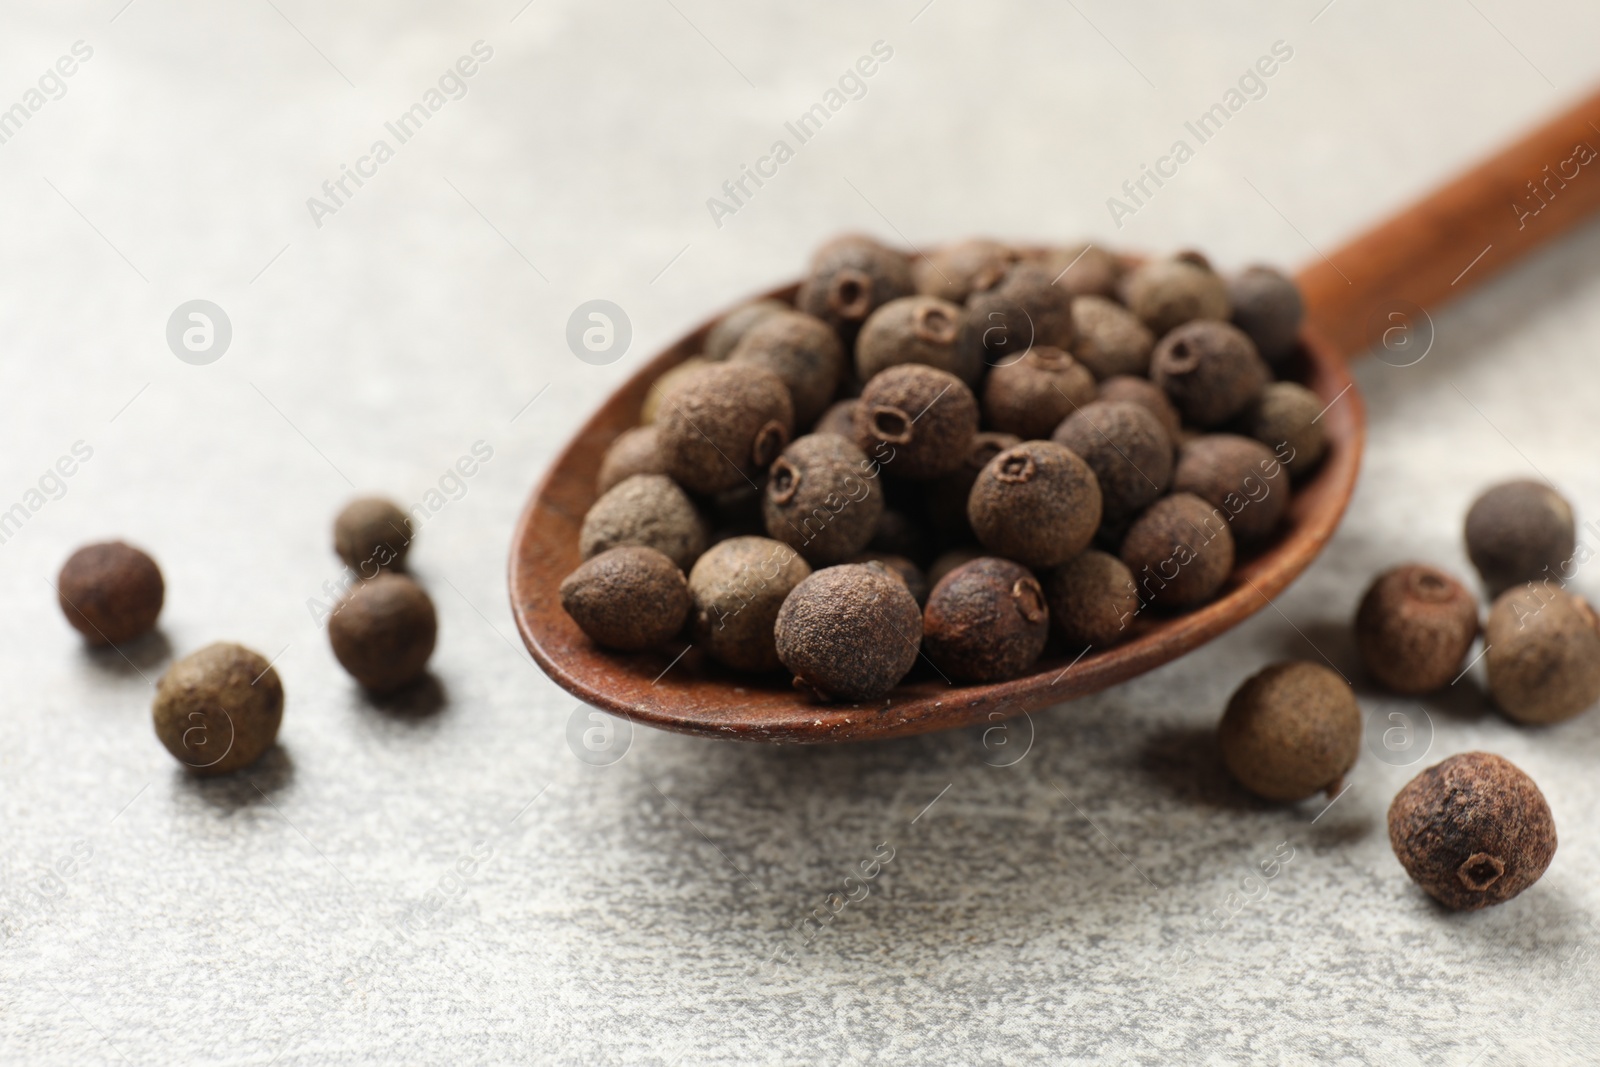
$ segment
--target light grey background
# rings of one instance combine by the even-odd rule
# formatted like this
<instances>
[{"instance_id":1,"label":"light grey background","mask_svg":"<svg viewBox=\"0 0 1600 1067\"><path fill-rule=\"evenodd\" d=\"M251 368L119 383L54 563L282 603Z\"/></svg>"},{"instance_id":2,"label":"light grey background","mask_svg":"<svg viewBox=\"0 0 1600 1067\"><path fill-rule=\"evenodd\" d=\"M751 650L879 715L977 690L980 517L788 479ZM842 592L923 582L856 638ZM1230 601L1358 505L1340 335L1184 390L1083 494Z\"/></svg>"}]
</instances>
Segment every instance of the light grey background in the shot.
<instances>
[{"instance_id":1,"label":"light grey background","mask_svg":"<svg viewBox=\"0 0 1600 1067\"><path fill-rule=\"evenodd\" d=\"M638 362L718 307L796 274L813 243L846 227L919 244L971 234L1208 249L1221 264L1308 262L1586 90L1599 76L1600 9L1577 0L986 3L962 0L760 5L690 0L318 4L303 0L33 2L0 13L0 107L8 107L80 39L94 55L0 150L0 510L81 440L94 454L1 548L0 1061L42 1063L1295 1062L1497 1064L1600 1059L1595 993L1600 714L1541 731L1513 727L1485 708L1476 673L1424 708L1361 693L1378 725L1342 799L1274 809L1245 798L1220 771L1209 734L1231 689L1272 658L1325 656L1355 675L1346 625L1365 582L1383 565L1417 557L1466 573L1458 525L1475 490L1497 477L1546 475L1599 519L1600 232L1592 228L1444 313L1429 358L1409 370L1362 364L1373 429L1363 482L1332 548L1276 605L1207 649L1102 696L1031 717L1012 727L829 750L737 747L640 730L613 766L580 763L566 743L574 704L533 666L515 638L503 580L511 522L558 446ZM1480 915L1444 915L1404 879L1382 831L1387 801L1415 769L1377 760L1390 711L1433 726L1428 761L1476 746L1505 754L1535 777L1553 805L1562 845L1546 877L1515 903ZM338 669L307 604L336 573L330 517L357 488L419 502L479 440L494 456L425 524L412 559L440 608L439 705L373 706ZM149 728L150 683L174 656L223 638L275 657L289 697L278 753L235 780L199 783L181 773ZM169 582L161 640L89 654L59 616L49 582L73 546L121 535L155 553ZM1294 59L1119 232L1104 203L1280 39ZM880 39L894 56L824 130L719 229L704 203ZM340 211L315 225L306 204L479 39L494 56ZM181 363L165 345L167 316L189 299L214 300L232 319L232 348L208 367ZM617 302L634 326L625 358L593 367L565 349L567 315L591 298ZM793 929L877 849L894 858L809 944ZM1246 876L1293 850L1261 898L1229 917Z\"/></svg>"}]
</instances>

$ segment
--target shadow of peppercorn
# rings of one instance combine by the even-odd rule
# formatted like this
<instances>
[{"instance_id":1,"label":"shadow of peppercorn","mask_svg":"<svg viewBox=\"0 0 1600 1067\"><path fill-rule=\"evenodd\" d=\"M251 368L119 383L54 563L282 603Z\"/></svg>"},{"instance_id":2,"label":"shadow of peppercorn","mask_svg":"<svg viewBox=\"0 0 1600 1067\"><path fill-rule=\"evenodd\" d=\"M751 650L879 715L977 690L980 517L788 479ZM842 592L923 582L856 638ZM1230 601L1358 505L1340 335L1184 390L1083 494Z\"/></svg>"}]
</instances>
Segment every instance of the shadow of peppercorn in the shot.
<instances>
[{"instance_id":1,"label":"shadow of peppercorn","mask_svg":"<svg viewBox=\"0 0 1600 1067\"><path fill-rule=\"evenodd\" d=\"M432 672L426 672L423 676L397 690L380 694L363 690L361 702L365 708L383 713L387 720L415 725L430 721L442 712L449 703L448 694L443 685Z\"/></svg>"},{"instance_id":2,"label":"shadow of peppercorn","mask_svg":"<svg viewBox=\"0 0 1600 1067\"><path fill-rule=\"evenodd\" d=\"M294 780L294 764L286 748L280 742L275 744L254 763L230 774L204 777L182 769L175 771L179 778L179 788L221 813L230 814L267 804L270 798L288 788Z\"/></svg>"},{"instance_id":3,"label":"shadow of peppercorn","mask_svg":"<svg viewBox=\"0 0 1600 1067\"><path fill-rule=\"evenodd\" d=\"M1275 806L1257 798L1237 783L1223 763L1214 728L1184 725L1157 727L1146 739L1138 757L1138 766L1154 785L1185 804L1239 812L1271 810Z\"/></svg>"},{"instance_id":4,"label":"shadow of peppercorn","mask_svg":"<svg viewBox=\"0 0 1600 1067\"><path fill-rule=\"evenodd\" d=\"M82 656L97 671L120 678L135 678L141 680L153 680L172 658L172 647L164 632L158 628L143 636L116 646L106 645L92 646L85 643L82 647Z\"/></svg>"}]
</instances>

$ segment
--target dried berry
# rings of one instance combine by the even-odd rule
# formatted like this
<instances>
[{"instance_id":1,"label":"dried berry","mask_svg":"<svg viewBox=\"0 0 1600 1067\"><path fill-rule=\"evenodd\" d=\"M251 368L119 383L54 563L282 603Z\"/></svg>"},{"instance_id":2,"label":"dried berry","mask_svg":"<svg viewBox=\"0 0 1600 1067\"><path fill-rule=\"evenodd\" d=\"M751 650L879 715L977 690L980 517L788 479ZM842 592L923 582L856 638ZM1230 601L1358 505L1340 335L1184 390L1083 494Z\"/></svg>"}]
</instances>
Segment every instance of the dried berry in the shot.
<instances>
[{"instance_id":1,"label":"dried berry","mask_svg":"<svg viewBox=\"0 0 1600 1067\"><path fill-rule=\"evenodd\" d=\"M1500 756L1482 752L1465 752L1451 757L1417 775L1395 797L1387 813L1390 844L1408 876L1439 903L1456 910L1473 910L1507 901L1535 883L1549 866L1558 845L1552 813L1541 791L1528 775Z\"/></svg>"},{"instance_id":2,"label":"dried berry","mask_svg":"<svg viewBox=\"0 0 1600 1067\"><path fill-rule=\"evenodd\" d=\"M691 356L680 363L668 369L651 383L642 402L640 422L645 425L655 424L659 416L662 398L675 387L692 377L712 362L701 356Z\"/></svg>"},{"instance_id":3,"label":"dried berry","mask_svg":"<svg viewBox=\"0 0 1600 1067\"><path fill-rule=\"evenodd\" d=\"M1047 575L1044 585L1052 626L1063 642L1070 647L1108 648L1130 636L1131 623L1141 608L1131 572L1122 561L1107 553L1090 548Z\"/></svg>"},{"instance_id":4,"label":"dried berry","mask_svg":"<svg viewBox=\"0 0 1600 1067\"><path fill-rule=\"evenodd\" d=\"M1092 469L1078 456L1064 446L1048 441L1027 441L996 456L978 475L968 501L968 517L979 541L993 552L1032 567L1051 567L1063 563L1087 547L1101 521L1101 495Z\"/></svg>"},{"instance_id":5,"label":"dried berry","mask_svg":"<svg viewBox=\"0 0 1600 1067\"><path fill-rule=\"evenodd\" d=\"M766 368L776 374L788 389L793 405L793 426L809 426L822 414L832 400L846 368L845 352L833 331L819 319L791 310L783 310L768 315L751 327L729 357L732 364L747 363Z\"/></svg>"},{"instance_id":6,"label":"dried berry","mask_svg":"<svg viewBox=\"0 0 1600 1067\"><path fill-rule=\"evenodd\" d=\"M983 556L947 574L929 596L923 623L923 644L928 658L941 673L956 681L991 682L1013 678L1024 672L1042 654L1049 631L1049 614L1042 588L1029 570L1008 560Z\"/></svg>"},{"instance_id":7,"label":"dried berry","mask_svg":"<svg viewBox=\"0 0 1600 1067\"><path fill-rule=\"evenodd\" d=\"M1221 510L1191 493L1175 493L1156 501L1136 520L1123 539L1120 556L1134 576L1141 601L1174 608L1190 607L1210 599L1222 586L1232 570L1236 550L1229 525Z\"/></svg>"},{"instance_id":8,"label":"dried berry","mask_svg":"<svg viewBox=\"0 0 1600 1067\"><path fill-rule=\"evenodd\" d=\"M331 644L340 665L366 689L380 694L393 691L421 677L436 643L437 617L433 603L425 591L410 578L396 574L386 574L354 587L337 607L327 626Z\"/></svg>"},{"instance_id":9,"label":"dried berry","mask_svg":"<svg viewBox=\"0 0 1600 1067\"><path fill-rule=\"evenodd\" d=\"M334 525L334 548L341 559L364 578L374 577L380 570L403 570L411 538L410 519L398 506L383 498L361 498L348 503L336 518Z\"/></svg>"},{"instance_id":10,"label":"dried berry","mask_svg":"<svg viewBox=\"0 0 1600 1067\"><path fill-rule=\"evenodd\" d=\"M1025 252L1022 258L1040 267L1050 275L1055 285L1074 297L1086 295L1114 296L1122 274L1122 268L1115 256L1092 243L1044 248L1036 252Z\"/></svg>"},{"instance_id":11,"label":"dried berry","mask_svg":"<svg viewBox=\"0 0 1600 1067\"><path fill-rule=\"evenodd\" d=\"M1232 696L1219 726L1218 741L1224 761L1232 775L1250 791L1268 800L1290 802L1305 799L1320 791L1338 792L1342 779L1359 757L1363 717L1349 685L1334 671L1310 662L1286 662L1268 666L1247 680Z\"/></svg>"},{"instance_id":12,"label":"dried berry","mask_svg":"<svg viewBox=\"0 0 1600 1067\"><path fill-rule=\"evenodd\" d=\"M1228 321L1231 309L1226 282L1212 270L1202 257L1192 254L1181 254L1174 258L1150 260L1133 269L1123 280L1122 289L1125 304L1158 337L1193 320Z\"/></svg>"},{"instance_id":13,"label":"dried berry","mask_svg":"<svg viewBox=\"0 0 1600 1067\"><path fill-rule=\"evenodd\" d=\"M1062 421L1096 397L1096 384L1091 372L1063 350L1047 346L1037 346L1018 358L995 367L986 378L983 394L983 416L992 429L1028 440L1046 439Z\"/></svg>"},{"instance_id":14,"label":"dried berry","mask_svg":"<svg viewBox=\"0 0 1600 1067\"><path fill-rule=\"evenodd\" d=\"M1179 441L1182 430L1180 416L1162 389L1146 378L1118 374L1099 383L1098 399L1108 401L1123 401L1139 404L1155 415L1175 448Z\"/></svg>"},{"instance_id":15,"label":"dried berry","mask_svg":"<svg viewBox=\"0 0 1600 1067\"><path fill-rule=\"evenodd\" d=\"M833 433L851 440L854 435L854 412L859 403L857 399L852 398L838 401L829 407L817 421L813 428L812 433Z\"/></svg>"},{"instance_id":16,"label":"dried berry","mask_svg":"<svg viewBox=\"0 0 1600 1067\"><path fill-rule=\"evenodd\" d=\"M1527 581L1561 580L1575 553L1575 533L1572 507L1555 489L1539 481L1519 480L1496 485L1479 496L1467 514L1465 529L1468 554L1492 596L1509 587Z\"/></svg>"},{"instance_id":17,"label":"dried berry","mask_svg":"<svg viewBox=\"0 0 1600 1067\"><path fill-rule=\"evenodd\" d=\"M687 578L693 609L690 618L693 641L719 662L734 669L753 672L777 669L780 665L774 638L774 622L786 597L812 570L794 549L778 541L760 537L735 537L711 547L697 562Z\"/></svg>"},{"instance_id":18,"label":"dried berry","mask_svg":"<svg viewBox=\"0 0 1600 1067\"><path fill-rule=\"evenodd\" d=\"M1036 263L1018 263L993 288L972 294L968 300L966 317L958 344L968 359L996 366L1015 359L1031 348L1047 346L1070 351L1075 340L1072 312L1072 296L1066 289L1052 284L1054 275Z\"/></svg>"},{"instance_id":19,"label":"dried berry","mask_svg":"<svg viewBox=\"0 0 1600 1067\"><path fill-rule=\"evenodd\" d=\"M158 681L152 710L156 735L169 752L192 771L204 775L226 774L250 765L273 746L280 725L284 703L284 692L278 674L264 657L235 643L213 643L175 662Z\"/></svg>"},{"instance_id":20,"label":"dried berry","mask_svg":"<svg viewBox=\"0 0 1600 1067\"><path fill-rule=\"evenodd\" d=\"M681 570L666 555L647 547L630 545L613 548L585 562L564 579L559 589L563 607L587 636L601 646L626 651L636 651L655 646L673 637L684 627L691 605L687 582Z\"/></svg>"},{"instance_id":21,"label":"dried berry","mask_svg":"<svg viewBox=\"0 0 1600 1067\"><path fill-rule=\"evenodd\" d=\"M884 506L880 480L869 476L870 464L863 452L847 439L831 434L814 434L798 438L787 447L769 470L763 502L763 517L767 534L795 549L813 566L838 562L864 549L871 539Z\"/></svg>"},{"instance_id":22,"label":"dried berry","mask_svg":"<svg viewBox=\"0 0 1600 1067\"><path fill-rule=\"evenodd\" d=\"M1320 419L1324 406L1315 393L1295 382L1270 382L1244 414L1244 427L1248 434L1274 451L1282 460L1292 477L1300 478L1316 467L1326 451L1326 434Z\"/></svg>"},{"instance_id":23,"label":"dried berry","mask_svg":"<svg viewBox=\"0 0 1600 1067\"><path fill-rule=\"evenodd\" d=\"M929 592L929 581L920 568L907 557L891 553L878 551L870 551L857 554L845 562L852 564L878 564L903 581L909 591L919 606L925 605Z\"/></svg>"},{"instance_id":24,"label":"dried berry","mask_svg":"<svg viewBox=\"0 0 1600 1067\"><path fill-rule=\"evenodd\" d=\"M930 296L912 296L893 300L874 311L864 324L856 341L855 370L860 380L867 381L888 367L911 363L930 366L954 374L970 386L977 382L984 365L975 353L958 348L957 341L966 312L958 305Z\"/></svg>"},{"instance_id":25,"label":"dried berry","mask_svg":"<svg viewBox=\"0 0 1600 1067\"><path fill-rule=\"evenodd\" d=\"M919 364L904 364L883 371L866 384L856 411L855 443L874 461L895 476L923 481L953 471L960 465L979 427L978 405L970 389L952 374Z\"/></svg>"},{"instance_id":26,"label":"dried berry","mask_svg":"<svg viewBox=\"0 0 1600 1067\"><path fill-rule=\"evenodd\" d=\"M973 560L984 557L986 553L981 547L969 546L948 550L937 557L928 569L927 580L930 586L935 586L947 575L959 567Z\"/></svg>"},{"instance_id":27,"label":"dried berry","mask_svg":"<svg viewBox=\"0 0 1600 1067\"><path fill-rule=\"evenodd\" d=\"M1587 601L1549 583L1524 585L1504 592L1493 604L1485 630L1488 687L1495 702L1504 713L1519 722L1535 724L1555 723L1574 717L1600 700L1600 621Z\"/></svg>"},{"instance_id":28,"label":"dried berry","mask_svg":"<svg viewBox=\"0 0 1600 1067\"><path fill-rule=\"evenodd\" d=\"M797 293L796 307L827 322L847 345L852 344L861 325L874 310L893 299L910 295L915 291L909 261L905 255L863 235L843 235L822 245L813 256L808 275Z\"/></svg>"},{"instance_id":29,"label":"dried berry","mask_svg":"<svg viewBox=\"0 0 1600 1067\"><path fill-rule=\"evenodd\" d=\"M1172 483L1174 492L1191 492L1221 509L1228 518L1238 542L1259 543L1274 535L1287 509L1290 497L1290 482L1283 466L1268 447L1253 439L1230 434L1205 434L1192 439L1181 448Z\"/></svg>"},{"instance_id":30,"label":"dried berry","mask_svg":"<svg viewBox=\"0 0 1600 1067\"><path fill-rule=\"evenodd\" d=\"M992 239L976 238L962 241L932 251L911 263L913 279L918 293L958 304L965 302L971 293L992 288L1004 275L1016 257L1009 247Z\"/></svg>"},{"instance_id":31,"label":"dried berry","mask_svg":"<svg viewBox=\"0 0 1600 1067\"><path fill-rule=\"evenodd\" d=\"M705 521L687 495L670 479L662 475L635 475L618 484L598 500L585 515L579 538L580 555L586 560L619 545L633 544L653 548L663 553L680 568L688 568L705 549L709 532Z\"/></svg>"},{"instance_id":32,"label":"dried berry","mask_svg":"<svg viewBox=\"0 0 1600 1067\"><path fill-rule=\"evenodd\" d=\"M764 298L750 302L732 310L715 323L707 333L703 347L703 358L711 362L720 362L728 358L751 328L775 312L792 311L791 307L782 301L770 298Z\"/></svg>"},{"instance_id":33,"label":"dried berry","mask_svg":"<svg viewBox=\"0 0 1600 1067\"><path fill-rule=\"evenodd\" d=\"M627 429L618 436L604 454L597 477L597 492L602 495L627 478L637 474L664 474L665 470L656 427L651 424Z\"/></svg>"},{"instance_id":34,"label":"dried berry","mask_svg":"<svg viewBox=\"0 0 1600 1067\"><path fill-rule=\"evenodd\" d=\"M1103 380L1120 375L1148 375L1155 337L1132 312L1108 298L1087 294L1073 299L1072 312L1077 339L1071 352L1098 379Z\"/></svg>"},{"instance_id":35,"label":"dried berry","mask_svg":"<svg viewBox=\"0 0 1600 1067\"><path fill-rule=\"evenodd\" d=\"M708 365L679 382L663 397L657 421L667 472L685 488L698 493L715 493L751 480L765 470L788 443L794 426L793 407L787 386L774 372L752 363L731 362Z\"/></svg>"},{"instance_id":36,"label":"dried berry","mask_svg":"<svg viewBox=\"0 0 1600 1067\"><path fill-rule=\"evenodd\" d=\"M875 551L915 559L924 558L924 538L919 523L914 521L905 513L886 506L880 516L868 547Z\"/></svg>"},{"instance_id":37,"label":"dried berry","mask_svg":"<svg viewBox=\"0 0 1600 1067\"><path fill-rule=\"evenodd\" d=\"M954 471L928 484L924 501L928 519L935 532L948 541L972 541L975 537L967 513L971 489L979 474L997 454L1021 443L1021 438L1013 434L984 431L976 434L961 466Z\"/></svg>"},{"instance_id":38,"label":"dried berry","mask_svg":"<svg viewBox=\"0 0 1600 1067\"><path fill-rule=\"evenodd\" d=\"M1098 400L1086 404L1059 424L1051 439L1067 447L1083 459L1095 473L1102 497L1102 521L1111 526L1122 526L1165 492L1173 476L1173 454L1170 440L1155 416L1139 404Z\"/></svg>"},{"instance_id":39,"label":"dried berry","mask_svg":"<svg viewBox=\"0 0 1600 1067\"><path fill-rule=\"evenodd\" d=\"M64 564L57 579L58 602L69 623L92 645L119 644L141 637L154 628L164 601L164 582L159 567L147 553L119 541L87 545L75 551Z\"/></svg>"},{"instance_id":40,"label":"dried berry","mask_svg":"<svg viewBox=\"0 0 1600 1067\"><path fill-rule=\"evenodd\" d=\"M887 694L910 670L918 655L922 632L922 614L904 582L879 564L849 564L819 570L798 584L777 613L775 632L778 657L795 676L795 685L808 687L824 698L843 701L869 701Z\"/></svg>"},{"instance_id":41,"label":"dried berry","mask_svg":"<svg viewBox=\"0 0 1600 1067\"><path fill-rule=\"evenodd\" d=\"M1214 427L1243 412L1259 395L1271 376L1248 337L1236 328L1221 322L1198 321L1176 328L1161 339L1153 354L1151 377L1165 392L1186 421L1204 428Z\"/></svg>"},{"instance_id":42,"label":"dried berry","mask_svg":"<svg viewBox=\"0 0 1600 1067\"><path fill-rule=\"evenodd\" d=\"M1384 687L1398 694L1422 694L1445 687L1456 679L1479 628L1477 600L1460 582L1438 569L1420 564L1405 564L1384 572L1369 586L1355 616L1355 638L1362 660L1369 673Z\"/></svg>"},{"instance_id":43,"label":"dried berry","mask_svg":"<svg viewBox=\"0 0 1600 1067\"><path fill-rule=\"evenodd\" d=\"M1294 351L1297 345L1299 329L1304 316L1304 305L1298 288L1290 278L1274 268L1253 265L1231 278L1228 283L1228 293L1232 308L1232 322L1250 336L1263 359L1275 364Z\"/></svg>"}]
</instances>

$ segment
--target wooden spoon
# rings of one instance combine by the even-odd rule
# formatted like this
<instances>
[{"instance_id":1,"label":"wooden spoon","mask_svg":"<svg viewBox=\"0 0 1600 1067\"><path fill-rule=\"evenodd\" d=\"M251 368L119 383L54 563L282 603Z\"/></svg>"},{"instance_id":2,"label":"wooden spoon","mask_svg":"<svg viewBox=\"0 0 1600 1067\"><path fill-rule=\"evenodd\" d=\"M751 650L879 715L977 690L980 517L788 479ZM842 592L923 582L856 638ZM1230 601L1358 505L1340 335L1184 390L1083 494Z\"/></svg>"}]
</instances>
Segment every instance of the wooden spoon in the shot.
<instances>
[{"instance_id":1,"label":"wooden spoon","mask_svg":"<svg viewBox=\"0 0 1600 1067\"><path fill-rule=\"evenodd\" d=\"M1130 639L1113 648L1042 661L1027 676L996 684L955 687L922 667L883 700L859 704L821 704L793 689L785 676L751 677L724 671L681 642L657 651L627 655L604 651L592 644L560 607L558 585L580 562L577 533L594 499L597 472L605 449L622 431L636 424L647 388L663 371L700 351L709 321L655 357L606 401L557 459L527 505L515 529L508 573L512 605L521 636L537 662L558 684L588 704L653 726L696 734L754 741L820 743L891 737L990 722L1099 691L1178 658L1261 610L1309 565L1334 532L1355 486L1365 434L1365 411L1345 359L1374 345L1395 363L1418 359L1432 335L1426 311L1502 270L1535 247L1576 226L1600 206L1600 98L1597 93L1468 173L1297 275L1308 309L1301 380L1323 400L1329 453L1312 478L1297 486L1279 539L1262 553L1242 559L1216 600L1180 615L1141 617ZM768 294L792 299L796 285Z\"/></svg>"}]
</instances>

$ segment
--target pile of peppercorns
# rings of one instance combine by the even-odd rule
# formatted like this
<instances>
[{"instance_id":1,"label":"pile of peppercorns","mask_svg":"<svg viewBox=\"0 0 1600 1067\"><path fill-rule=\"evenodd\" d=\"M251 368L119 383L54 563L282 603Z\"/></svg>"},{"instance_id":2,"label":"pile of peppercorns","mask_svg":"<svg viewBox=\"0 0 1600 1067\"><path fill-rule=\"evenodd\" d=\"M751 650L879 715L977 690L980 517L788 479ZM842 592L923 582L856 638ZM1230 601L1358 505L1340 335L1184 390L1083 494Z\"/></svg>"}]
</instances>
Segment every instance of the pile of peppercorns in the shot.
<instances>
[{"instance_id":1,"label":"pile of peppercorns","mask_svg":"<svg viewBox=\"0 0 1600 1067\"><path fill-rule=\"evenodd\" d=\"M382 695L401 689L422 677L435 643L437 624L433 602L417 583L402 573L412 531L406 514L386 499L364 498L352 502L337 517L334 528L334 549L349 568L347 590L328 618L329 639L337 661L369 692ZM176 661L158 681L152 711L156 735L170 753L194 772L206 775L226 774L253 764L274 745L282 717L285 693L274 666L261 655L238 644L219 641ZM149 554L122 541L86 545L69 556L57 579L58 602L69 623L93 646L117 646L153 632L164 602L165 585L160 569Z\"/></svg>"},{"instance_id":2,"label":"pile of peppercorns","mask_svg":"<svg viewBox=\"0 0 1600 1067\"><path fill-rule=\"evenodd\" d=\"M1577 545L1573 508L1557 491L1541 482L1515 481L1494 486L1478 497L1465 518L1467 552L1493 602L1483 632L1488 695L1503 715L1520 724L1539 725L1567 721L1600 701L1600 619L1588 602L1565 588L1591 550ZM1555 824L1547 802L1531 778L1500 755L1469 751L1419 773L1393 800L1388 817L1390 842L1404 869L1424 890L1449 908L1470 910L1504 902L1534 883L1549 865L1556 849ZM1363 721L1355 696L1342 676L1316 663L1294 662L1271 665L1245 682L1231 699L1217 734L1226 766L1243 786L1268 800L1297 802L1323 790L1335 795L1359 754ZM1384 572L1367 588L1354 620L1355 641L1366 672L1378 686L1397 695L1420 696L1452 686L1470 671L1469 654L1480 633L1479 601L1462 581L1431 565L1410 562Z\"/></svg>"},{"instance_id":3,"label":"pile of peppercorns","mask_svg":"<svg viewBox=\"0 0 1600 1067\"><path fill-rule=\"evenodd\" d=\"M828 701L883 699L913 668L920 654L949 682L990 683L1026 673L1053 637L1065 652L1119 643L1145 608L1188 610L1216 596L1241 553L1269 544L1283 520L1294 480L1315 469L1325 449L1319 398L1301 385L1273 377L1294 370L1303 305L1291 279L1263 266L1226 278L1195 252L1130 265L1096 246L1022 249L979 238L916 259L863 236L843 236L819 248L793 303L761 299L726 314L705 336L702 352L660 376L643 402L641 425L620 435L605 453L578 545L585 561L561 585L564 608L596 644L623 652L650 648L684 632L714 661L740 672L789 671L798 686Z\"/></svg>"}]
</instances>

